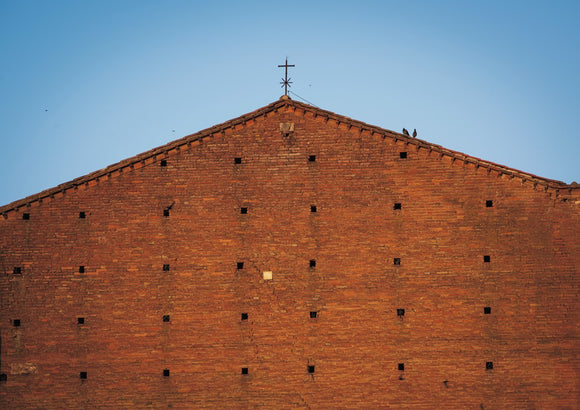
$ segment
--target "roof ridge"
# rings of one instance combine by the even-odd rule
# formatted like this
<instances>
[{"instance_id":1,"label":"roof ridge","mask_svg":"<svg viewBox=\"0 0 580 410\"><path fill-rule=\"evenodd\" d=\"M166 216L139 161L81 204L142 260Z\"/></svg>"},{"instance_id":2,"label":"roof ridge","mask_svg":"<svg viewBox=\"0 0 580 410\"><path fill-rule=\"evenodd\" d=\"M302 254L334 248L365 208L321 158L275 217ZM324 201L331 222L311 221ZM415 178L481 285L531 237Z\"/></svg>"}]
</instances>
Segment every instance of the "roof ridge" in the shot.
<instances>
[{"instance_id":1,"label":"roof ridge","mask_svg":"<svg viewBox=\"0 0 580 410\"><path fill-rule=\"evenodd\" d=\"M0 213L5 214L31 204L67 191L92 184L96 184L100 178L105 177L109 178L112 174L122 173L125 168L137 168L167 157L174 151L179 152L182 146L190 146L206 137L224 132L229 129L245 123L272 111L276 111L285 106L293 106L310 112L317 116L324 116L335 121L339 124L345 123L352 127L360 128L361 132L367 131L372 134L376 133L394 139L403 141L407 144L415 145L417 150L426 149L440 153L442 157L446 155L456 160L473 163L478 167L484 167L505 174L531 181L535 184L539 183L547 187L556 189L577 188L563 182L542 177L445 148L439 145L379 127L308 104L294 100L287 96L282 96L281 98L265 106L235 118L174 140L162 145L79 177L0 207Z\"/></svg>"},{"instance_id":2,"label":"roof ridge","mask_svg":"<svg viewBox=\"0 0 580 410\"><path fill-rule=\"evenodd\" d=\"M556 185L560 188L574 187L574 185L567 184L562 181L546 178L514 168L499 164L457 151L449 149L437 144L386 129L357 120L301 102L296 101L292 101L293 105L298 105L311 111L317 111L331 117L341 123L348 122L352 125L373 132L383 134L387 134L398 140L403 140L409 144L415 145L421 148L426 148L466 161L479 164L479 166L491 166L506 173L537 180Z\"/></svg>"},{"instance_id":3,"label":"roof ridge","mask_svg":"<svg viewBox=\"0 0 580 410\"><path fill-rule=\"evenodd\" d=\"M162 159L168 156L168 152L175 150L211 135L222 132L226 129L260 116L281 106L286 105L285 101L277 100L263 107L235 118L188 135L128 158L112 164L106 167L89 173L40 192L12 202L0 207L0 213L4 214L35 202L41 201L46 198L49 198L60 192L70 189L75 189L80 186L116 172L148 159L163 155Z\"/></svg>"}]
</instances>

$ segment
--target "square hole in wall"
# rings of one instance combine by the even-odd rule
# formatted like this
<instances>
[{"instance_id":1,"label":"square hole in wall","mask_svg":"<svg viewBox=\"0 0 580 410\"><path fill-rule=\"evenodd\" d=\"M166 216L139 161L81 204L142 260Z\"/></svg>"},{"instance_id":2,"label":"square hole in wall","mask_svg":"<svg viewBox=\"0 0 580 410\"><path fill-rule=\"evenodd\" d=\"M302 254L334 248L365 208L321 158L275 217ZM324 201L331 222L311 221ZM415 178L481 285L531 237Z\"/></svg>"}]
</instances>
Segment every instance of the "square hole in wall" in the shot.
<instances>
[{"instance_id":1,"label":"square hole in wall","mask_svg":"<svg viewBox=\"0 0 580 410\"><path fill-rule=\"evenodd\" d=\"M401 259L399 258L394 258L393 260L393 264L397 266L399 266L401 263Z\"/></svg>"},{"instance_id":2,"label":"square hole in wall","mask_svg":"<svg viewBox=\"0 0 580 410\"><path fill-rule=\"evenodd\" d=\"M79 266L78 272L81 273L85 273L85 266L81 266L83 265Z\"/></svg>"},{"instance_id":3,"label":"square hole in wall","mask_svg":"<svg viewBox=\"0 0 580 410\"><path fill-rule=\"evenodd\" d=\"M316 160L316 155L309 155L308 157L308 161L311 162L315 162Z\"/></svg>"},{"instance_id":4,"label":"square hole in wall","mask_svg":"<svg viewBox=\"0 0 580 410\"><path fill-rule=\"evenodd\" d=\"M241 320L243 321L248 320L248 313L241 313Z\"/></svg>"},{"instance_id":5,"label":"square hole in wall","mask_svg":"<svg viewBox=\"0 0 580 410\"><path fill-rule=\"evenodd\" d=\"M315 311L310 311L310 318L317 318L317 312Z\"/></svg>"},{"instance_id":6,"label":"square hole in wall","mask_svg":"<svg viewBox=\"0 0 580 410\"><path fill-rule=\"evenodd\" d=\"M309 267L312 268L316 267L316 260L310 260L309 263Z\"/></svg>"},{"instance_id":7,"label":"square hole in wall","mask_svg":"<svg viewBox=\"0 0 580 410\"><path fill-rule=\"evenodd\" d=\"M490 255L484 255L483 257L483 261L486 262L490 262L491 258L490 259Z\"/></svg>"},{"instance_id":8,"label":"square hole in wall","mask_svg":"<svg viewBox=\"0 0 580 410\"><path fill-rule=\"evenodd\" d=\"M485 205L487 207L493 207L493 200L486 200Z\"/></svg>"},{"instance_id":9,"label":"square hole in wall","mask_svg":"<svg viewBox=\"0 0 580 410\"><path fill-rule=\"evenodd\" d=\"M491 314L491 307L484 307L484 314Z\"/></svg>"},{"instance_id":10,"label":"square hole in wall","mask_svg":"<svg viewBox=\"0 0 580 410\"><path fill-rule=\"evenodd\" d=\"M400 152L399 154L401 159L406 159L407 157L407 152Z\"/></svg>"},{"instance_id":11,"label":"square hole in wall","mask_svg":"<svg viewBox=\"0 0 580 410\"><path fill-rule=\"evenodd\" d=\"M266 280L272 280L273 276L273 272L271 271L264 271L263 274L263 279Z\"/></svg>"},{"instance_id":12,"label":"square hole in wall","mask_svg":"<svg viewBox=\"0 0 580 410\"><path fill-rule=\"evenodd\" d=\"M163 264L162 270L165 271L169 271L170 269L170 265L168 264Z\"/></svg>"},{"instance_id":13,"label":"square hole in wall","mask_svg":"<svg viewBox=\"0 0 580 410\"><path fill-rule=\"evenodd\" d=\"M246 375L249 373L249 369L246 367L242 367L241 370L241 374Z\"/></svg>"},{"instance_id":14,"label":"square hole in wall","mask_svg":"<svg viewBox=\"0 0 580 410\"><path fill-rule=\"evenodd\" d=\"M315 366L313 365L308 365L307 368L308 373L314 373L315 371Z\"/></svg>"},{"instance_id":15,"label":"square hole in wall","mask_svg":"<svg viewBox=\"0 0 580 410\"><path fill-rule=\"evenodd\" d=\"M170 210L168 209L164 209L163 212L163 216L165 217L169 217L170 215Z\"/></svg>"},{"instance_id":16,"label":"square hole in wall","mask_svg":"<svg viewBox=\"0 0 580 410\"><path fill-rule=\"evenodd\" d=\"M7 380L7 374L3 373L1 373L0 376L0 382L6 382Z\"/></svg>"},{"instance_id":17,"label":"square hole in wall","mask_svg":"<svg viewBox=\"0 0 580 410\"><path fill-rule=\"evenodd\" d=\"M234 163L236 164L240 164L242 163L242 159L241 157L238 157L234 158Z\"/></svg>"},{"instance_id":18,"label":"square hole in wall","mask_svg":"<svg viewBox=\"0 0 580 410\"><path fill-rule=\"evenodd\" d=\"M164 323L165 322L170 322L170 315L163 315L162 319Z\"/></svg>"},{"instance_id":19,"label":"square hole in wall","mask_svg":"<svg viewBox=\"0 0 580 410\"><path fill-rule=\"evenodd\" d=\"M400 316L404 316L405 314L405 309L397 309L397 315Z\"/></svg>"},{"instance_id":20,"label":"square hole in wall","mask_svg":"<svg viewBox=\"0 0 580 410\"><path fill-rule=\"evenodd\" d=\"M79 218L81 219L85 219L86 217L86 213L84 211L80 211L82 212L79 212Z\"/></svg>"},{"instance_id":21,"label":"square hole in wall","mask_svg":"<svg viewBox=\"0 0 580 410\"><path fill-rule=\"evenodd\" d=\"M22 219L25 220L29 220L30 218L30 214L28 213L23 213L22 215Z\"/></svg>"},{"instance_id":22,"label":"square hole in wall","mask_svg":"<svg viewBox=\"0 0 580 410\"><path fill-rule=\"evenodd\" d=\"M244 262L237 262L237 269L239 270L244 268Z\"/></svg>"},{"instance_id":23,"label":"square hole in wall","mask_svg":"<svg viewBox=\"0 0 580 410\"><path fill-rule=\"evenodd\" d=\"M405 370L405 366L404 363L398 363L398 369L399 371L403 371Z\"/></svg>"},{"instance_id":24,"label":"square hole in wall","mask_svg":"<svg viewBox=\"0 0 580 410\"><path fill-rule=\"evenodd\" d=\"M493 362L489 361L487 361L486 364L486 370L490 370L493 369Z\"/></svg>"},{"instance_id":25,"label":"square hole in wall","mask_svg":"<svg viewBox=\"0 0 580 410\"><path fill-rule=\"evenodd\" d=\"M14 319L13 322L13 326L16 327L20 327L21 325L21 320L19 319Z\"/></svg>"},{"instance_id":26,"label":"square hole in wall","mask_svg":"<svg viewBox=\"0 0 580 410\"><path fill-rule=\"evenodd\" d=\"M240 209L240 213L243 214L247 214L248 212L248 208L246 207L241 207Z\"/></svg>"},{"instance_id":27,"label":"square hole in wall","mask_svg":"<svg viewBox=\"0 0 580 410\"><path fill-rule=\"evenodd\" d=\"M396 210L401 210L402 208L402 204L400 203L394 203L393 209Z\"/></svg>"},{"instance_id":28,"label":"square hole in wall","mask_svg":"<svg viewBox=\"0 0 580 410\"><path fill-rule=\"evenodd\" d=\"M160 161L160 166L162 167L166 167L167 165L167 160L164 159Z\"/></svg>"},{"instance_id":29,"label":"square hole in wall","mask_svg":"<svg viewBox=\"0 0 580 410\"><path fill-rule=\"evenodd\" d=\"M14 267L13 270L13 274L19 275L22 274L22 268L20 267Z\"/></svg>"},{"instance_id":30,"label":"square hole in wall","mask_svg":"<svg viewBox=\"0 0 580 410\"><path fill-rule=\"evenodd\" d=\"M78 317L77 320L77 324L84 324L85 322L85 318L83 317Z\"/></svg>"},{"instance_id":31,"label":"square hole in wall","mask_svg":"<svg viewBox=\"0 0 580 410\"><path fill-rule=\"evenodd\" d=\"M315 205L311 205L310 207L310 211L313 213L316 213L317 211L317 207Z\"/></svg>"},{"instance_id":32,"label":"square hole in wall","mask_svg":"<svg viewBox=\"0 0 580 410\"><path fill-rule=\"evenodd\" d=\"M81 371L79 375L80 379L87 379L87 372L85 371Z\"/></svg>"},{"instance_id":33,"label":"square hole in wall","mask_svg":"<svg viewBox=\"0 0 580 410\"><path fill-rule=\"evenodd\" d=\"M163 372L163 376L165 377L169 377L170 375L170 370L168 369L164 369Z\"/></svg>"}]
</instances>

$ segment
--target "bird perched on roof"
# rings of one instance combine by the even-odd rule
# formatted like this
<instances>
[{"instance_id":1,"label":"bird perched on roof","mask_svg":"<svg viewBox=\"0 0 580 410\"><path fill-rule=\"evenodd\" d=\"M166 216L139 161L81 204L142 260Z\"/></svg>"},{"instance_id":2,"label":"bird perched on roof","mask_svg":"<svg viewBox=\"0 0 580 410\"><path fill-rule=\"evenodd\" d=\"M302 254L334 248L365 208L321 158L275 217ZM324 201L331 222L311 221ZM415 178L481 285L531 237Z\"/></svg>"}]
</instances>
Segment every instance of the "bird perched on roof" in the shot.
<instances>
[{"instance_id":1,"label":"bird perched on roof","mask_svg":"<svg viewBox=\"0 0 580 410\"><path fill-rule=\"evenodd\" d=\"M405 128L404 127L402 131L404 135L410 136L410 135L407 129Z\"/></svg>"},{"instance_id":2,"label":"bird perched on roof","mask_svg":"<svg viewBox=\"0 0 580 410\"><path fill-rule=\"evenodd\" d=\"M412 135L415 139L417 136L417 131L415 128Z\"/></svg>"}]
</instances>

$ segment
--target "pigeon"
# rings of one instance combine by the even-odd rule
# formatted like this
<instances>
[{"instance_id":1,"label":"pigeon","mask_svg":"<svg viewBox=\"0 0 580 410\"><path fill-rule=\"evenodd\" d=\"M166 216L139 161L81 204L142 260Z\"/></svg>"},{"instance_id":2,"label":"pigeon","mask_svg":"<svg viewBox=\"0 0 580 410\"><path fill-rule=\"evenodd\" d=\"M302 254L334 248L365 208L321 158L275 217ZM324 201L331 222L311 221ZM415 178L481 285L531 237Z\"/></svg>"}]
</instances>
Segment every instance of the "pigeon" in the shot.
<instances>
[{"instance_id":1,"label":"pigeon","mask_svg":"<svg viewBox=\"0 0 580 410\"><path fill-rule=\"evenodd\" d=\"M412 135L415 139L417 136L417 131L415 128Z\"/></svg>"},{"instance_id":2,"label":"pigeon","mask_svg":"<svg viewBox=\"0 0 580 410\"><path fill-rule=\"evenodd\" d=\"M404 128L403 129L402 131L404 135L410 136L408 130Z\"/></svg>"}]
</instances>

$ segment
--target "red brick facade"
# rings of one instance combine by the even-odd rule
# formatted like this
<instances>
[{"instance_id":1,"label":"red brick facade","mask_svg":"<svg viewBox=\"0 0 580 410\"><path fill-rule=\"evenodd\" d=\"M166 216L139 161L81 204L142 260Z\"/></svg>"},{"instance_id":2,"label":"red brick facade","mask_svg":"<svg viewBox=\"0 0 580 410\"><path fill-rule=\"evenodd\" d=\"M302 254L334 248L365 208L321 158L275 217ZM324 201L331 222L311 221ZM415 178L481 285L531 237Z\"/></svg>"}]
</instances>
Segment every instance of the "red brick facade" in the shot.
<instances>
[{"instance_id":1,"label":"red brick facade","mask_svg":"<svg viewBox=\"0 0 580 410\"><path fill-rule=\"evenodd\" d=\"M480 160L284 98L266 107L39 194L0 208L0 338L0 408L259 408L576 409L580 407L579 344L580 188Z\"/></svg>"}]
</instances>

